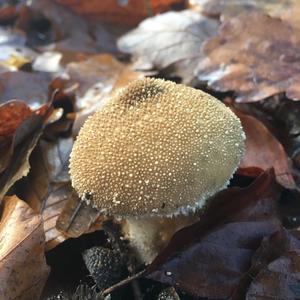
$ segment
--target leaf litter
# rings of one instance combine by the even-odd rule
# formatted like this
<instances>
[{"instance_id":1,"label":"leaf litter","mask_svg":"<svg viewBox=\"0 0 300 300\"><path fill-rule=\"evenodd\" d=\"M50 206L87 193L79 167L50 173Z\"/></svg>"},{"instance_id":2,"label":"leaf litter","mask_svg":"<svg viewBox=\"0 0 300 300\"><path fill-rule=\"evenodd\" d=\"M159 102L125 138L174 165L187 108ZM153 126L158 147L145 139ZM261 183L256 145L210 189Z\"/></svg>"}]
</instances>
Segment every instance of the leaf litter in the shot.
<instances>
[{"instance_id":1,"label":"leaf litter","mask_svg":"<svg viewBox=\"0 0 300 300\"><path fill-rule=\"evenodd\" d=\"M113 94L133 80L153 75L182 82L205 90L226 103L226 97L231 97L231 104L227 103L240 118L246 133L246 153L229 187L216 195L206 209L199 213L200 220L176 233L168 245L145 270L124 252L129 278L108 289L113 300L119 296L128 299L158 299L170 297L183 300L198 297L232 299L263 299L267 298L298 299L299 248L300 202L300 173L298 161L300 150L298 123L299 78L298 62L300 5L294 0L280 1L189 1L202 7L185 6L181 0L125 1L107 5L96 1L58 1L42 0L8 5L0 8L1 39L0 76L0 197L1 204L0 225L0 242L6 241L1 249L2 257L0 298L37 299L101 299L81 256L73 256L75 242L79 252L85 253L90 248L97 253L114 256L108 259L112 262L127 246L118 232L119 220L110 228L97 210L82 202L71 186L68 170L69 155L76 136L86 118L106 103ZM101 283L110 271L100 256L84 262L101 277L94 279ZM72 263L63 272L60 267L67 258ZM52 270L48 279L49 269L45 261L45 255ZM102 264L100 268L94 269L93 261ZM16 271L19 277L11 276ZM60 297L54 294L61 290ZM98 236L104 230L106 235Z\"/></svg>"},{"instance_id":2,"label":"leaf litter","mask_svg":"<svg viewBox=\"0 0 300 300\"><path fill-rule=\"evenodd\" d=\"M203 50L207 57L200 61L196 71L198 79L207 82L209 86L218 91L234 91L237 96L235 101L240 102L255 102L272 96L281 93L286 93L287 97L293 100L300 100L299 85L299 74L300 68L298 55L300 44L300 32L297 27L293 27L285 21L255 12L255 13L240 15L224 22L221 27L218 36L206 42Z\"/></svg>"},{"instance_id":3,"label":"leaf litter","mask_svg":"<svg viewBox=\"0 0 300 300\"><path fill-rule=\"evenodd\" d=\"M190 83L194 77L194 70L197 63L202 57L201 45L208 38L215 35L219 25L217 21L206 18L198 13L189 10L178 12L169 12L147 19L140 23L138 27L119 39L118 44L120 49L125 52L133 55L138 60L135 64L136 69L144 70L155 69L160 71L166 69L165 71L168 76L178 76L182 78L183 82Z\"/></svg>"}]
</instances>

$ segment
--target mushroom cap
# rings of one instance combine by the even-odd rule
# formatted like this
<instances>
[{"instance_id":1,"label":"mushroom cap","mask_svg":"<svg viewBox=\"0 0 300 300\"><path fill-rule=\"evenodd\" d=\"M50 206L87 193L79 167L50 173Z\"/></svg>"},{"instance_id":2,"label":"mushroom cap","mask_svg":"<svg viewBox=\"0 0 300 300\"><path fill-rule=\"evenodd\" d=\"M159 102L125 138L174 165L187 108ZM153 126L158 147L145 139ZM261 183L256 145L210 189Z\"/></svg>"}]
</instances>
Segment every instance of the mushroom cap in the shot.
<instances>
[{"instance_id":1,"label":"mushroom cap","mask_svg":"<svg viewBox=\"0 0 300 300\"><path fill-rule=\"evenodd\" d=\"M80 196L91 201L94 206L107 215L126 216L146 216L174 215L188 212L202 206L206 199L225 187L238 165L244 149L244 134L240 121L229 108L213 97L199 90L165 80L149 78L135 81L112 98L108 104L89 117L81 129L73 148L70 159L70 173L73 186Z\"/></svg>"}]
</instances>

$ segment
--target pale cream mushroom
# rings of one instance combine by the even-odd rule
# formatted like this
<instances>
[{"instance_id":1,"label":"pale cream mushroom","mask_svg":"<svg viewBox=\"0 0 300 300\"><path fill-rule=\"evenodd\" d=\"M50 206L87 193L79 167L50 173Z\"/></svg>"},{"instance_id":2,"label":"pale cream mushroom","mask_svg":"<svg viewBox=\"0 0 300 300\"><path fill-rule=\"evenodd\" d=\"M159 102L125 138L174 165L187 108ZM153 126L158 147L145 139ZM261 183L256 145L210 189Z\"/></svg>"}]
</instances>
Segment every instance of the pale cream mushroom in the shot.
<instances>
[{"instance_id":1,"label":"pale cream mushroom","mask_svg":"<svg viewBox=\"0 0 300 300\"><path fill-rule=\"evenodd\" d=\"M70 172L73 186L80 196L90 194L92 204L104 214L127 219L127 234L144 262L150 262L161 248L166 244L173 232L191 222L190 218L180 216L189 214L202 207L208 198L227 186L229 180L237 168L244 149L244 133L240 122L230 109L213 97L199 90L159 79L147 79L134 82L111 99L107 105L88 118L80 131L71 154L70 165Z\"/></svg>"}]
</instances>

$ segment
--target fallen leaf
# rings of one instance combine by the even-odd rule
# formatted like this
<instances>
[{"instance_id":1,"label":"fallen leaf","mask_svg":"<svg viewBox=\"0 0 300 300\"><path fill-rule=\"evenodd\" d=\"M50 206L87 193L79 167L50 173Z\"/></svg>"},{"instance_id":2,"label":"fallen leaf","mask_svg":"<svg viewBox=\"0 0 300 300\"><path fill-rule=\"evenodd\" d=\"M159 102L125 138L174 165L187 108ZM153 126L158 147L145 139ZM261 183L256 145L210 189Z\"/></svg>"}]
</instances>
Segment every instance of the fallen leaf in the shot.
<instances>
[{"instance_id":1,"label":"fallen leaf","mask_svg":"<svg viewBox=\"0 0 300 300\"><path fill-rule=\"evenodd\" d=\"M32 63L32 67L34 71L55 73L62 72L61 60L63 55L61 53L54 51L46 51L41 54L35 58L34 62Z\"/></svg>"},{"instance_id":2,"label":"fallen leaf","mask_svg":"<svg viewBox=\"0 0 300 300\"><path fill-rule=\"evenodd\" d=\"M279 1L275 0L203 0L194 0L195 4L199 1L202 8L204 14L213 17L222 17L222 19L228 19L239 14L244 13L249 13L255 11L267 14L273 17L279 17L291 23L299 22L299 18L297 17L297 13L300 7L298 0L283 0Z\"/></svg>"},{"instance_id":3,"label":"fallen leaf","mask_svg":"<svg viewBox=\"0 0 300 300\"><path fill-rule=\"evenodd\" d=\"M186 10L181 12L168 12L145 20L135 29L119 39L118 44L119 48L124 52L133 54L137 60L136 69L150 69L154 68L158 70L168 69L167 73L173 75L180 76L185 83L189 83L194 77L194 69L198 62L203 56L201 49L203 42L208 38L216 35L219 23L215 20L204 17L198 13L190 10Z\"/></svg>"},{"instance_id":4,"label":"fallen leaf","mask_svg":"<svg viewBox=\"0 0 300 300\"><path fill-rule=\"evenodd\" d=\"M142 20L148 16L155 14L161 13L170 9L174 6L184 8L185 0L148 0L144 1L136 0L120 0L116 1L104 0L100 1L94 0L87 1L61 0L55 0L59 3L70 8L78 14L83 15L87 17L91 17L105 22L131 25L135 25Z\"/></svg>"},{"instance_id":5,"label":"fallen leaf","mask_svg":"<svg viewBox=\"0 0 300 300\"><path fill-rule=\"evenodd\" d=\"M115 35L119 35L118 30L116 33L109 27L104 25L99 22L90 22L85 18L75 14L73 12L52 0L33 0L30 5L25 8L19 19L18 25L20 29L26 32L27 38L27 42L34 47L43 51L52 50L62 54L61 62L64 64L74 60L81 53L90 53L108 52L112 53L117 51ZM37 20L44 24L49 24L42 33L38 30L46 26L36 26Z\"/></svg>"},{"instance_id":6,"label":"fallen leaf","mask_svg":"<svg viewBox=\"0 0 300 300\"><path fill-rule=\"evenodd\" d=\"M232 18L224 22L221 27L218 36L209 40L204 47L205 58L200 61L196 71L199 80L203 81L207 81L209 86L215 90L223 92L228 91L234 91L237 95L236 102L255 102L277 94L285 92L287 97L293 100L300 100L300 95L298 86L300 82L300 66L299 62L300 38L300 29L294 27L282 20L257 13L253 13Z\"/></svg>"},{"instance_id":7,"label":"fallen leaf","mask_svg":"<svg viewBox=\"0 0 300 300\"><path fill-rule=\"evenodd\" d=\"M18 15L18 10L16 6L17 5L11 5L7 4L6 6L5 3L3 7L2 5L0 8L0 24L2 25L6 25L13 22L16 19Z\"/></svg>"},{"instance_id":8,"label":"fallen leaf","mask_svg":"<svg viewBox=\"0 0 300 300\"><path fill-rule=\"evenodd\" d=\"M37 108L46 103L48 99L48 86L51 80L50 76L45 73L32 73L21 71L15 72L5 72L0 74L0 103L2 103L12 99L24 99L28 105L32 108Z\"/></svg>"},{"instance_id":9,"label":"fallen leaf","mask_svg":"<svg viewBox=\"0 0 300 300\"><path fill-rule=\"evenodd\" d=\"M2 128L2 135L0 138L0 151L4 154L0 160L1 173L0 174L0 200L15 182L27 174L30 168L28 161L29 157L37 142L46 124L46 121L52 111L51 105L44 105L39 110L33 111L22 101L10 101L0 106L0 115L2 118L0 124Z\"/></svg>"},{"instance_id":10,"label":"fallen leaf","mask_svg":"<svg viewBox=\"0 0 300 300\"><path fill-rule=\"evenodd\" d=\"M75 238L85 233L89 233L98 230L102 229L102 224L107 218L100 214L99 210L89 205L84 201L78 198L77 194L74 191L74 197L69 199L65 205L58 219L56 224L56 228L65 235L69 237Z\"/></svg>"},{"instance_id":11,"label":"fallen leaf","mask_svg":"<svg viewBox=\"0 0 300 300\"><path fill-rule=\"evenodd\" d=\"M0 290L0 298L8 300L18 299L23 300L30 300L39 299L49 273L49 267L47 266L44 254L44 234L41 216L35 214L29 206L15 196L10 197L5 197L2 204L3 206L0 222L0 277L1 281Z\"/></svg>"},{"instance_id":12,"label":"fallen leaf","mask_svg":"<svg viewBox=\"0 0 300 300\"><path fill-rule=\"evenodd\" d=\"M64 235L56 229L56 222L66 202L73 197L73 190L70 183L70 178L68 173L69 157L73 144L73 138L62 138L55 142L49 142L41 140L32 155L30 163L31 163L31 169L26 179L26 186L23 195L24 198L34 210L35 212L40 213L43 219L46 239L46 248L47 250L51 249L66 239Z\"/></svg>"},{"instance_id":13,"label":"fallen leaf","mask_svg":"<svg viewBox=\"0 0 300 300\"><path fill-rule=\"evenodd\" d=\"M247 290L246 299L248 300L265 299L299 299L300 295L299 287L300 273L300 237L298 231L290 231L282 230L275 233L271 236L265 239L253 258L252 266L250 276L253 280Z\"/></svg>"},{"instance_id":14,"label":"fallen leaf","mask_svg":"<svg viewBox=\"0 0 300 300\"><path fill-rule=\"evenodd\" d=\"M252 255L259 246L263 238L279 230L280 223L276 213L276 203L280 196L281 188L276 182L273 170L268 170L259 177L248 188L230 188L217 194L210 202L206 210L198 222L177 232L173 237L169 244L159 255L148 268L148 278L153 279L165 284L171 285L197 297L218 298L228 298L233 294L244 274L250 267Z\"/></svg>"},{"instance_id":15,"label":"fallen leaf","mask_svg":"<svg viewBox=\"0 0 300 300\"><path fill-rule=\"evenodd\" d=\"M239 166L238 174L246 176L251 176L256 177L262 172L272 167L274 168L277 180L281 184L285 187L292 189L296 187L289 165L289 159L282 144L278 140L260 120L239 110L232 108L241 121L246 136L245 147L246 149Z\"/></svg>"},{"instance_id":16,"label":"fallen leaf","mask_svg":"<svg viewBox=\"0 0 300 300\"><path fill-rule=\"evenodd\" d=\"M24 102L18 101L14 101L12 102L8 102L3 105L0 105L0 154L1 152L0 159L0 174L4 171L8 165L13 151L13 147L14 135L17 129L24 120L33 114L32 110Z\"/></svg>"},{"instance_id":17,"label":"fallen leaf","mask_svg":"<svg viewBox=\"0 0 300 300\"><path fill-rule=\"evenodd\" d=\"M48 142L42 139L32 154L30 162L31 166L31 170L26 179L26 186L23 192L23 196L35 212L40 213L43 219L46 239L46 251L50 250L70 237L77 237L84 233L95 231L101 228L102 220L98 218L99 213L92 208L86 207L79 212L74 212L74 208L80 200L71 185L69 170L69 157L73 144L73 137L61 138L53 142Z\"/></svg>"}]
</instances>

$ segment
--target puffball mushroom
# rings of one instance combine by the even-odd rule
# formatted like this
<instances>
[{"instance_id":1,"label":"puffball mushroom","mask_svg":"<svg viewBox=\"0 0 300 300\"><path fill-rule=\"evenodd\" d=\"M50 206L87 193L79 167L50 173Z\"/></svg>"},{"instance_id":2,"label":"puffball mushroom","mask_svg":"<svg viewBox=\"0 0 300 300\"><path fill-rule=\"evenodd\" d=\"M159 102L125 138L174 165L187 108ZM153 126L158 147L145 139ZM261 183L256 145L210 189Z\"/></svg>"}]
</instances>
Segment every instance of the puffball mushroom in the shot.
<instances>
[{"instance_id":1,"label":"puffball mushroom","mask_svg":"<svg viewBox=\"0 0 300 300\"><path fill-rule=\"evenodd\" d=\"M73 186L80 196L89 201L104 214L127 219L128 236L145 261L149 263L158 250L152 249L148 251L144 241L155 244L156 231L159 218L171 217L188 214L202 207L208 198L225 187L238 165L244 149L244 134L240 121L228 107L210 95L190 87L159 79L147 78L133 82L113 97L105 106L89 117L81 129L73 148L70 160L70 172ZM144 240L140 245L141 236L141 232ZM133 236L140 236L136 240Z\"/></svg>"}]
</instances>

